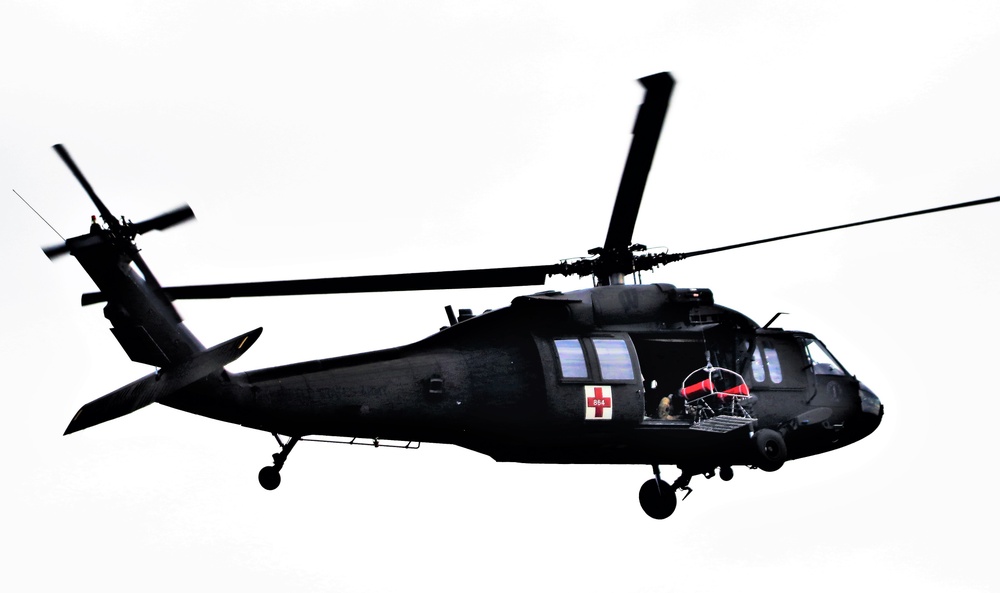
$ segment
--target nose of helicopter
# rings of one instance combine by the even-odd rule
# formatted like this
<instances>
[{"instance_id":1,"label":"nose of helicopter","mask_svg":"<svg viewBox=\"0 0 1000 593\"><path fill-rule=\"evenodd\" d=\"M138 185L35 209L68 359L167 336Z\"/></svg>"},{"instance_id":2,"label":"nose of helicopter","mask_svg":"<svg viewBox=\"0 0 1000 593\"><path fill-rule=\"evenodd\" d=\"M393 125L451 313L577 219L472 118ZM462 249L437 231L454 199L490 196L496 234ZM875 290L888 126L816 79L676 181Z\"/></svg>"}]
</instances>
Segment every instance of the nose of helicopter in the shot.
<instances>
[{"instance_id":1,"label":"nose of helicopter","mask_svg":"<svg viewBox=\"0 0 1000 593\"><path fill-rule=\"evenodd\" d=\"M861 383L859 391L861 415L857 420L861 434L860 438L869 435L877 429L881 422L884 412L884 407L880 400L868 387Z\"/></svg>"}]
</instances>

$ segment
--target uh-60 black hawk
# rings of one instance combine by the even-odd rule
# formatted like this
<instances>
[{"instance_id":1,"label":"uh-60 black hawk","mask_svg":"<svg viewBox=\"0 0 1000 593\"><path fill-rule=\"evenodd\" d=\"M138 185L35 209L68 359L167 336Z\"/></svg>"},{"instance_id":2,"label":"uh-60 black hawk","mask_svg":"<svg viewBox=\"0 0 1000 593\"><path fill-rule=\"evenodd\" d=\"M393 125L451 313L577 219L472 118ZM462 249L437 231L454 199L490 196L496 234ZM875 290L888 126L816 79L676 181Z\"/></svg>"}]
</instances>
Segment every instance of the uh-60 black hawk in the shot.
<instances>
[{"instance_id":1,"label":"uh-60 black hawk","mask_svg":"<svg viewBox=\"0 0 1000 593\"><path fill-rule=\"evenodd\" d=\"M65 430L69 434L124 415L155 402L184 411L272 433L281 449L258 475L262 487L274 490L291 449L302 440L335 440L378 445L415 446L427 442L459 445L501 461L540 463L638 464L651 465L654 474L639 490L640 505L649 516L662 520L676 510L678 489L688 492L691 478L700 474L730 480L737 464L774 472L786 461L830 451L862 439L880 426L883 404L811 334L759 325L740 312L715 304L711 290L623 283L626 276L685 258L841 228L1000 201L997 197L686 253L652 252L632 241L634 224L674 84L668 72L640 79L645 89L605 243L586 258L549 265L234 284L162 287L143 260L133 240L137 234L168 227L194 217L187 206L138 224L119 220L103 204L63 147L54 147L95 203L104 225L94 220L91 231L45 251L51 258L67 252L76 257L101 291L83 296L83 304L102 303L113 334L132 360L156 367L154 372L82 407ZM188 299L540 285L555 274L594 277L593 287L565 293L548 291L515 298L509 306L474 316L464 310L457 318L448 306L449 326L417 343L385 350L238 373L224 370L260 337L259 328L208 349L186 328L171 301ZM660 478L660 465L676 465L681 473L672 483Z\"/></svg>"}]
</instances>

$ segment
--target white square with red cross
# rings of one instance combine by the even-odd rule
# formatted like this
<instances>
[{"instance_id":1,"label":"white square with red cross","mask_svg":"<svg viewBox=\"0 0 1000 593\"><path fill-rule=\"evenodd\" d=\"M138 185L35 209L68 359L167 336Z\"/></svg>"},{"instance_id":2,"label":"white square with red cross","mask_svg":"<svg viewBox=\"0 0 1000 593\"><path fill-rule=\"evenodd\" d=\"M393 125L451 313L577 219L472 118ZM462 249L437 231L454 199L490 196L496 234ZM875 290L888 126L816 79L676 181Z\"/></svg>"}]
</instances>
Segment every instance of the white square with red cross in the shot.
<instances>
[{"instance_id":1,"label":"white square with red cross","mask_svg":"<svg viewBox=\"0 0 1000 593\"><path fill-rule=\"evenodd\" d=\"M613 405L611 386L591 386L589 385L584 387L585 395L585 419L590 420L608 420L612 419Z\"/></svg>"}]
</instances>

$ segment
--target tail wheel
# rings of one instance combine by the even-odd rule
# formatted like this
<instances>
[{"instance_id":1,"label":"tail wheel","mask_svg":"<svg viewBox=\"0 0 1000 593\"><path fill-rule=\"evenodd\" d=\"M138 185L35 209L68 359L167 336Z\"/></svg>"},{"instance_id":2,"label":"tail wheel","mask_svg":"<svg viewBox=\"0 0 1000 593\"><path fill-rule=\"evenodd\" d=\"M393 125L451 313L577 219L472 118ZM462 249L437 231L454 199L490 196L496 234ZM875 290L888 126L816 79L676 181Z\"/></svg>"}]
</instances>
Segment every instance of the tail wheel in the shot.
<instances>
[{"instance_id":1,"label":"tail wheel","mask_svg":"<svg viewBox=\"0 0 1000 593\"><path fill-rule=\"evenodd\" d=\"M258 479L261 486L268 491L276 489L281 483L280 471L293 447L301 440L301 436L291 436L287 442L283 442L277 433L272 433L272 435L281 447L280 451L272 456L274 462L274 466L266 466L261 469L258 474Z\"/></svg>"},{"instance_id":2,"label":"tail wheel","mask_svg":"<svg viewBox=\"0 0 1000 593\"><path fill-rule=\"evenodd\" d=\"M671 486L661 480L654 478L645 482L639 490L639 501L642 508L649 517L660 520L667 518L673 513L677 505L676 493Z\"/></svg>"},{"instance_id":3,"label":"tail wheel","mask_svg":"<svg viewBox=\"0 0 1000 593\"><path fill-rule=\"evenodd\" d=\"M787 458L787 448L784 439L780 433L770 429L763 429L756 432L754 436L754 442L758 456L758 461L757 466L765 471L771 472L780 469Z\"/></svg>"}]
</instances>

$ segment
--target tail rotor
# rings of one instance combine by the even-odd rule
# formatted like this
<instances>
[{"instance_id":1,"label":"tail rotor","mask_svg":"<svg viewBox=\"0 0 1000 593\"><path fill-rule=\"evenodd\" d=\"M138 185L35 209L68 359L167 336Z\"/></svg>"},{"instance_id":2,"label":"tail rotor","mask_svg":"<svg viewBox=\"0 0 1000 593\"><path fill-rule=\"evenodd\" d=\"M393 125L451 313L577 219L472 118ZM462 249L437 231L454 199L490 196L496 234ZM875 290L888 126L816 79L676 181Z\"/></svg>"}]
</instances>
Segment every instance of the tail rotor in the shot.
<instances>
[{"instance_id":1,"label":"tail rotor","mask_svg":"<svg viewBox=\"0 0 1000 593\"><path fill-rule=\"evenodd\" d=\"M104 243L109 243L117 247L138 264L141 268L145 267L138 255L138 250L134 244L134 236L154 230L163 230L195 218L192 209L186 205L138 223L132 223L123 216L119 218L115 217L99 197L63 145L57 143L53 148L73 174L86 192L98 210L104 226L97 225L96 218L89 234L71 238L61 244L44 248L43 251L51 260L75 250L98 245Z\"/></svg>"}]
</instances>

